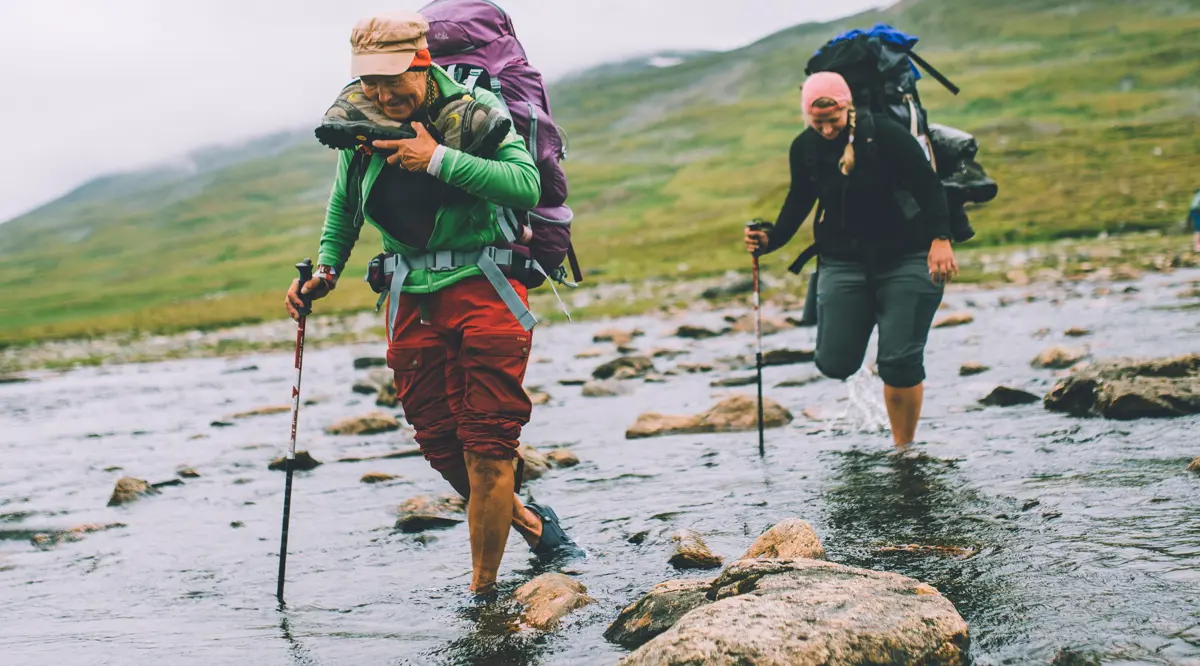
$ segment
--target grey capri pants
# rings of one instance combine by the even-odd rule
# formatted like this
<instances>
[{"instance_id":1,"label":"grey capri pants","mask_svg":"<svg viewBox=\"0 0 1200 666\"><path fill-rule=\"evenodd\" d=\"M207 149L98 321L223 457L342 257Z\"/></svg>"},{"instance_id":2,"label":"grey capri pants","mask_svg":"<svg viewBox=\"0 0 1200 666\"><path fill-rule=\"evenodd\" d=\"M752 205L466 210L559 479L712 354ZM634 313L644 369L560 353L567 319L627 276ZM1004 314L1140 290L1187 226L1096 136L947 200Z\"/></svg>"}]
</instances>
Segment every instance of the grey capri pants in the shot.
<instances>
[{"instance_id":1,"label":"grey capri pants","mask_svg":"<svg viewBox=\"0 0 1200 666\"><path fill-rule=\"evenodd\" d=\"M878 373L886 385L896 388L912 388L925 380L924 352L930 327L942 301L944 286L932 284L925 253L914 253L878 262L874 267L862 262L820 258L817 292L818 321L816 365L825 376L845 380L861 368L874 327L879 326Z\"/></svg>"}]
</instances>

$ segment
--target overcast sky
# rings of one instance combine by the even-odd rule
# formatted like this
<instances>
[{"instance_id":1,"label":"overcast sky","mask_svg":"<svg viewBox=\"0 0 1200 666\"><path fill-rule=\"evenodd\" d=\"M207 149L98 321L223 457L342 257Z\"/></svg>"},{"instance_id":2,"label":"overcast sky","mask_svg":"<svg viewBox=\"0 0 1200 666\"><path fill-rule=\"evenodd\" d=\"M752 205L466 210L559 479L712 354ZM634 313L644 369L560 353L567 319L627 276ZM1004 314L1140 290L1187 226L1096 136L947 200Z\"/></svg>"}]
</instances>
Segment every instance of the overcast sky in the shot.
<instances>
[{"instance_id":1,"label":"overcast sky","mask_svg":"<svg viewBox=\"0 0 1200 666\"><path fill-rule=\"evenodd\" d=\"M348 77L349 28L362 16L399 9L419 9L425 2L366 0L198 0L190 3L161 0L0 0L0 146L0 222L63 194L91 177L166 161L206 145L237 142L276 130L313 127ZM739 0L499 0L511 15L532 63L552 79L572 70L645 52L674 48L728 49L740 46L787 27L810 20L826 20L887 3L883 0Z\"/></svg>"}]
</instances>

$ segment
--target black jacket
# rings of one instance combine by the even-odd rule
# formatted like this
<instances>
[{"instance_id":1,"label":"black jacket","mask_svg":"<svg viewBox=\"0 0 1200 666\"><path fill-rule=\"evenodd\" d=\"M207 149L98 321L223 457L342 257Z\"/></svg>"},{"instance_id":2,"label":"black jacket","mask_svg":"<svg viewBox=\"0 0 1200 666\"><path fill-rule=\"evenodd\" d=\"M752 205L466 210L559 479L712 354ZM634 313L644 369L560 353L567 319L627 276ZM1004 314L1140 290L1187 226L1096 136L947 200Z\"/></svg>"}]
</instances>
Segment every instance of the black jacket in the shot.
<instances>
[{"instance_id":1,"label":"black jacket","mask_svg":"<svg viewBox=\"0 0 1200 666\"><path fill-rule=\"evenodd\" d=\"M903 127L890 119L874 116L874 131L860 131L855 138L856 167L849 177L842 175L838 165L848 140L848 131L836 140L823 139L814 129L808 128L793 141L790 151L791 187L770 237L767 253L778 249L791 240L818 200L822 203L822 216L815 223L814 234L820 254L840 259L859 260L867 253L880 258L915 252L927 251L935 238L950 236L950 221L945 193L937 176L917 140Z\"/></svg>"}]
</instances>

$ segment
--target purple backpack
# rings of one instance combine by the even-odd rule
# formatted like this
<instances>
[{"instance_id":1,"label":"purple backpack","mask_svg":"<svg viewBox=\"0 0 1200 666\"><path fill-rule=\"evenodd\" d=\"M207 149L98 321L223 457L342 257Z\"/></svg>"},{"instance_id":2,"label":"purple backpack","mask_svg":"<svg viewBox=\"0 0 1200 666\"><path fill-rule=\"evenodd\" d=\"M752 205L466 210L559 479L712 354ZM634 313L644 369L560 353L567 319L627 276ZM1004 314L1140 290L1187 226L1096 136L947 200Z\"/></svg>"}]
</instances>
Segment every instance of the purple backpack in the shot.
<instances>
[{"instance_id":1,"label":"purple backpack","mask_svg":"<svg viewBox=\"0 0 1200 666\"><path fill-rule=\"evenodd\" d=\"M569 238L573 213L566 203L568 192L567 179L560 163L567 156L564 136L552 118L544 81L539 71L529 64L525 51L518 40L510 17L502 8L487 0L434 0L419 11L429 22L428 41L433 60L469 89L479 87L492 90L506 105L517 132L525 140L540 173L542 194L538 204L532 211L512 211L507 215L527 224L533 235L526 245L530 254L550 276L565 282L564 261L568 259L575 282L583 279Z\"/></svg>"}]
</instances>

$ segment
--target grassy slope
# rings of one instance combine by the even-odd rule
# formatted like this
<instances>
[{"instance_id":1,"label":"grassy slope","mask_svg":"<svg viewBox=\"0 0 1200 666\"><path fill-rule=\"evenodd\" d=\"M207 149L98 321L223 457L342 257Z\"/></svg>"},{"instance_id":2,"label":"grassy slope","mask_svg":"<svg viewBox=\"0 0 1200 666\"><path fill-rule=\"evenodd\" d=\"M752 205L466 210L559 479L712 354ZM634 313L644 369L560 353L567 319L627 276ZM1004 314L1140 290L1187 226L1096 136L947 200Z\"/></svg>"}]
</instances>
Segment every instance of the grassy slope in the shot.
<instances>
[{"instance_id":1,"label":"grassy slope","mask_svg":"<svg viewBox=\"0 0 1200 666\"><path fill-rule=\"evenodd\" d=\"M698 276L745 266L735 241L743 221L754 214L774 218L787 189L786 147L800 126L797 89L809 53L838 30L884 20L924 36L922 53L965 90L955 99L930 80L921 88L934 120L973 131L981 141L981 159L1001 184L1001 198L972 215L984 244L1177 226L1200 171L1200 0L1056 1L924 0L830 24L797 26L733 53L703 56L671 69L648 69L620 78L579 77L552 90L556 115L572 137L569 166L580 256L595 278L628 280L654 276ZM305 138L281 136L235 151L213 151L197 159L192 171L109 177L0 229L0 342L133 329L164 331L274 318L296 259L313 254L334 162L331 153ZM323 310L354 309L373 303L373 294L350 281ZM376 233L367 229L351 264L354 271L378 250ZM770 257L768 270L783 270L787 256Z\"/></svg>"}]
</instances>

